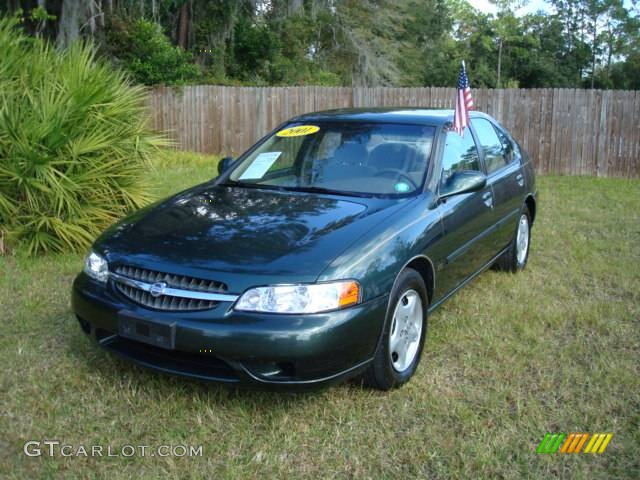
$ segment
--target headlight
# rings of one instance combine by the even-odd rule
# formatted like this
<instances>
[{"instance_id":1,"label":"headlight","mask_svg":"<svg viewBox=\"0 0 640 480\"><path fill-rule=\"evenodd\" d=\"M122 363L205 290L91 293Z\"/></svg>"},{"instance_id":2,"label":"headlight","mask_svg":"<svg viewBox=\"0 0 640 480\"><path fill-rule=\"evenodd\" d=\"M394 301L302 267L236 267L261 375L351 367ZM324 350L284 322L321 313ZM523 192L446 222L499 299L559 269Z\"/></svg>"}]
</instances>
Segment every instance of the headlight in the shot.
<instances>
[{"instance_id":1,"label":"headlight","mask_svg":"<svg viewBox=\"0 0 640 480\"><path fill-rule=\"evenodd\" d=\"M102 282L106 282L108 278L109 273L108 268L108 264L105 258L92 251L91 250L85 259L84 267L84 271L87 275L96 280Z\"/></svg>"},{"instance_id":2,"label":"headlight","mask_svg":"<svg viewBox=\"0 0 640 480\"><path fill-rule=\"evenodd\" d=\"M273 286L252 288L244 293L233 308L237 310L276 313L299 314L308 314L340 309L359 303L360 299L360 288L358 283L354 281L342 281L329 283L292 285L288 286Z\"/></svg>"}]
</instances>

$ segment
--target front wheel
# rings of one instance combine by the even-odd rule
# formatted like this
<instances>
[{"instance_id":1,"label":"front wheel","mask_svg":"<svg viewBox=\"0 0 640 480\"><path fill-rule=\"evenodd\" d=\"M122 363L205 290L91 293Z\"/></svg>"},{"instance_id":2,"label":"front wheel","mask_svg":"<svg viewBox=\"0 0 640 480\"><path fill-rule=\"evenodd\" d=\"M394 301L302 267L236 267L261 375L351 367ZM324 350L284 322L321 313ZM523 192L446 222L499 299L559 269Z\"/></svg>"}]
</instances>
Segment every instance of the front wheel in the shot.
<instances>
[{"instance_id":1,"label":"front wheel","mask_svg":"<svg viewBox=\"0 0 640 480\"><path fill-rule=\"evenodd\" d=\"M390 301L382 339L372 363L364 375L364 382L367 386L382 390L387 390L398 387L407 382L413 375L419 363L427 330L427 315L428 297L424 282L420 274L415 270L407 268L400 275L391 293Z\"/></svg>"},{"instance_id":2,"label":"front wheel","mask_svg":"<svg viewBox=\"0 0 640 480\"><path fill-rule=\"evenodd\" d=\"M507 250L496 260L495 267L499 270L514 272L524 269L528 260L531 235L531 221L529 213L526 208L520 215L516 231L512 240Z\"/></svg>"}]
</instances>

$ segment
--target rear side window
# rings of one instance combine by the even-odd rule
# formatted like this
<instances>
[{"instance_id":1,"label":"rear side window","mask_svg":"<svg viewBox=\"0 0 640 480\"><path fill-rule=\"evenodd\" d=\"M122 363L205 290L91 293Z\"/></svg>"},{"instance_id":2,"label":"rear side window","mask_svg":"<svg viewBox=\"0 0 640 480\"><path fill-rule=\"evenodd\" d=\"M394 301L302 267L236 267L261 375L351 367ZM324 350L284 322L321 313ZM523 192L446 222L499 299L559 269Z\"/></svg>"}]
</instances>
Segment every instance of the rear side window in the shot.
<instances>
[{"instance_id":1,"label":"rear side window","mask_svg":"<svg viewBox=\"0 0 640 480\"><path fill-rule=\"evenodd\" d=\"M493 125L488 120L480 118L474 118L471 122L476 132L480 146L484 153L485 163L487 170L487 175L506 165L508 162L504 150L503 143L499 137Z\"/></svg>"},{"instance_id":2,"label":"rear side window","mask_svg":"<svg viewBox=\"0 0 640 480\"><path fill-rule=\"evenodd\" d=\"M448 132L446 135L442 164L441 184L444 186L452 174L458 171L480 171L480 165L478 152L473 138L469 129L465 129L463 138L457 132Z\"/></svg>"}]
</instances>

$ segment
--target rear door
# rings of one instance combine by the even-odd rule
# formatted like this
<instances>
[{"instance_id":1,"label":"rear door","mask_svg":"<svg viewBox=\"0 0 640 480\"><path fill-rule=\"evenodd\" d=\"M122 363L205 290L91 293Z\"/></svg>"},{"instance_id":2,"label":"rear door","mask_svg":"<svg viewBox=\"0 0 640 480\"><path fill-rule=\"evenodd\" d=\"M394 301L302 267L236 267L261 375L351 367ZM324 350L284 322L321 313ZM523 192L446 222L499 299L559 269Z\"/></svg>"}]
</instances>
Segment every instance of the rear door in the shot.
<instances>
[{"instance_id":1,"label":"rear door","mask_svg":"<svg viewBox=\"0 0 640 480\"><path fill-rule=\"evenodd\" d=\"M495 225L495 232L492 236L494 243L491 248L495 254L508 245L512 238L516 228L518 216L521 205L525 182L518 155L517 147L501 128L486 118L477 117L470 119L481 151L489 186L491 186L493 193L493 204L492 221Z\"/></svg>"},{"instance_id":2,"label":"rear door","mask_svg":"<svg viewBox=\"0 0 640 480\"><path fill-rule=\"evenodd\" d=\"M492 219L492 193L490 185L481 190L452 196L442 200L439 206L443 228L443 236L438 245L437 264L436 298L440 298L462 283L467 278L478 270L490 259L492 242L488 236L491 232ZM440 185L445 184L450 176L457 171L470 170L481 171L481 163L477 148L470 130L466 128L463 137L452 131L446 133L440 170Z\"/></svg>"}]
</instances>

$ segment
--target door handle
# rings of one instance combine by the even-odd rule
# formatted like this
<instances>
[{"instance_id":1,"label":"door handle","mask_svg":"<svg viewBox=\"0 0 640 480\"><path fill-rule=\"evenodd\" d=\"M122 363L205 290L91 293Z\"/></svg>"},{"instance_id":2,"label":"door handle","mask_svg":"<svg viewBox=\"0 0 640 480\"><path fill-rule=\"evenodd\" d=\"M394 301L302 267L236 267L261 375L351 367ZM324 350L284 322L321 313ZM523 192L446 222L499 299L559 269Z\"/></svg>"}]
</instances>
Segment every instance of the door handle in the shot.
<instances>
[{"instance_id":1,"label":"door handle","mask_svg":"<svg viewBox=\"0 0 640 480\"><path fill-rule=\"evenodd\" d=\"M493 201L492 194L489 190L488 192L483 193L482 197L484 202L487 207L493 207Z\"/></svg>"},{"instance_id":2,"label":"door handle","mask_svg":"<svg viewBox=\"0 0 640 480\"><path fill-rule=\"evenodd\" d=\"M520 172L515 178L519 186L524 186L524 178L522 174Z\"/></svg>"}]
</instances>

